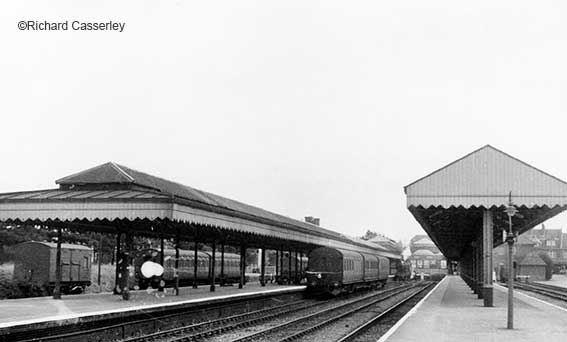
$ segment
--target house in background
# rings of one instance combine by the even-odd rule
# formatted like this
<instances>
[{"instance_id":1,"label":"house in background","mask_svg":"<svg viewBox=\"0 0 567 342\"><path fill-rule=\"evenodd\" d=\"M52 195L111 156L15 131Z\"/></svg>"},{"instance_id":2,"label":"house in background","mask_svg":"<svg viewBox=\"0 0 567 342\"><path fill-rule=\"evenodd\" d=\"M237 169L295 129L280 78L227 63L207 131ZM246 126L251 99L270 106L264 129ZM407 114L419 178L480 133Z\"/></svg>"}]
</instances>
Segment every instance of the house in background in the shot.
<instances>
[{"instance_id":1,"label":"house in background","mask_svg":"<svg viewBox=\"0 0 567 342\"><path fill-rule=\"evenodd\" d=\"M567 271L567 233L563 233L561 229L546 229L543 223L540 229L532 229L521 235L531 238L536 242L534 248L540 251L544 251L551 259L554 265L554 273L562 273Z\"/></svg>"},{"instance_id":2,"label":"house in background","mask_svg":"<svg viewBox=\"0 0 567 342\"><path fill-rule=\"evenodd\" d=\"M514 271L515 277L525 277L531 281L538 280L546 280L546 271L547 265L544 259L546 252L538 247L540 241L528 234L521 234L518 238L514 246ZM493 261L495 269L497 273L497 280L503 281L506 277L508 273L507 268L507 256L508 244L502 244L493 250Z\"/></svg>"}]
</instances>

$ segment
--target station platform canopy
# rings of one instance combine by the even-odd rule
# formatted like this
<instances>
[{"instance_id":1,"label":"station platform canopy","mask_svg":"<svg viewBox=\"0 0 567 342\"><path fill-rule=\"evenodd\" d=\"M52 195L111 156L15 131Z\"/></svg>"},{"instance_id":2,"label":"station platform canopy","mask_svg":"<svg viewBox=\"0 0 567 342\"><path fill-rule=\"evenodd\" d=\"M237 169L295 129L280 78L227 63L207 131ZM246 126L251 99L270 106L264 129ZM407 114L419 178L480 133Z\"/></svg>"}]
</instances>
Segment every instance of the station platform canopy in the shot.
<instances>
[{"instance_id":1,"label":"station platform canopy","mask_svg":"<svg viewBox=\"0 0 567 342\"><path fill-rule=\"evenodd\" d=\"M508 217L505 211L510 199L519 213L512 217L513 230L520 234L567 209L567 183L489 145L487 145L451 163L404 187L407 198L407 208L447 258L460 261L465 251L483 233L483 213L487 210L491 213L493 225L493 245L503 244L503 230L508 230Z\"/></svg>"},{"instance_id":2,"label":"station platform canopy","mask_svg":"<svg viewBox=\"0 0 567 342\"><path fill-rule=\"evenodd\" d=\"M28 223L52 225L57 224L79 230L112 233L127 231L140 236L158 236L173 237L180 233L182 239L193 240L197 234L202 242L220 238L228 243L240 244L244 242L251 247L280 249L282 245L304 250L308 250L318 246L329 246L348 249L354 245L369 252L382 248L309 223L297 220L233 200L138 171L115 163L109 162L57 180L58 188L45 190L5 193L0 194L0 222ZM384 253L393 258L400 258L399 252L384 249Z\"/></svg>"}]
</instances>

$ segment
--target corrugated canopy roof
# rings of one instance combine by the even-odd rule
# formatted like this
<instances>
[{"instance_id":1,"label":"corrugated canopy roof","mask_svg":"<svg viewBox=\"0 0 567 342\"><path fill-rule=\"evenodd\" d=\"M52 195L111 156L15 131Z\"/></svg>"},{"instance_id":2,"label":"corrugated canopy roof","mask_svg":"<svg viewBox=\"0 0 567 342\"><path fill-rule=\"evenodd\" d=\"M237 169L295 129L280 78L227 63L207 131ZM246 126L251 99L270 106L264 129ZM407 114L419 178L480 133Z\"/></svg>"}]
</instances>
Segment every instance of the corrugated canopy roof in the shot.
<instances>
[{"instance_id":1,"label":"corrugated canopy roof","mask_svg":"<svg viewBox=\"0 0 567 342\"><path fill-rule=\"evenodd\" d=\"M107 224L116 220L167 220L175 222L184 222L194 225L223 228L236 232L281 239L314 245L333 245L338 248L345 248L354 244L372 250L378 249L387 252L394 258L399 257L395 249L375 245L308 223L297 220L256 207L138 171L115 163L109 162L57 180L60 189L32 191L0 194L0 221L27 221L42 222L51 221L80 222L87 225L95 221ZM149 227L141 225L139 229L154 229L149 223Z\"/></svg>"},{"instance_id":2,"label":"corrugated canopy roof","mask_svg":"<svg viewBox=\"0 0 567 342\"><path fill-rule=\"evenodd\" d=\"M487 145L455 161L404 187L407 198L407 207L446 257L459 260L464 250L482 231L482 217L484 209L491 210L494 220L494 245L502 244L502 230L507 228L507 216L504 212L510 194L513 203L520 212L512 219L515 230L521 233L561 212L567 208L567 183L497 149Z\"/></svg>"},{"instance_id":3,"label":"corrugated canopy roof","mask_svg":"<svg viewBox=\"0 0 567 342\"><path fill-rule=\"evenodd\" d=\"M407 196L407 207L416 206L428 207L433 206L446 208L453 207L488 207L506 205L508 201L508 196L511 191L515 205L528 207L543 206L567 205L567 183L505 153L489 145L487 145L408 185L404 188Z\"/></svg>"}]
</instances>

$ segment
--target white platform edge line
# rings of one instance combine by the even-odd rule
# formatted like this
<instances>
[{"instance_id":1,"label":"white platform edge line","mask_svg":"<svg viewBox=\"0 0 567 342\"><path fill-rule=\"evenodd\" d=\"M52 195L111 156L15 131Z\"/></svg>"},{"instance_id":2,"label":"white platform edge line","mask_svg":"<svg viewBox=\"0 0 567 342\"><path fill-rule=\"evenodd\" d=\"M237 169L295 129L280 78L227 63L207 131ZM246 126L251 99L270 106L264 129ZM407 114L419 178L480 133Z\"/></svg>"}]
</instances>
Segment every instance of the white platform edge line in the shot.
<instances>
[{"instance_id":1,"label":"white platform edge line","mask_svg":"<svg viewBox=\"0 0 567 342\"><path fill-rule=\"evenodd\" d=\"M449 276L445 276L443 280L438 283L432 290L405 315L393 326L383 335L376 341L379 342L385 342L409 317L412 316L423 303L443 282L447 280Z\"/></svg>"},{"instance_id":2,"label":"white platform edge line","mask_svg":"<svg viewBox=\"0 0 567 342\"><path fill-rule=\"evenodd\" d=\"M547 305L563 311L567 312L567 309L561 307L556 305L526 294L522 292L518 291L514 291L514 294L519 294L523 296L527 297L536 301ZM506 292L507 292L507 288L499 284L496 284L495 282L494 286L499 288L501 291Z\"/></svg>"},{"instance_id":3,"label":"white platform edge line","mask_svg":"<svg viewBox=\"0 0 567 342\"><path fill-rule=\"evenodd\" d=\"M197 298L183 301L153 304L144 306L136 306L98 311L91 312L56 315L48 317L27 320L23 320L5 323L0 323L0 329L22 325L62 320L69 320L98 315L102 315L116 313L120 313L128 311L143 310L151 309L161 307L166 307L183 304L198 303L210 300L227 299L225 298L235 297L235 294L203 298ZM306 287L304 286L296 286L283 289L276 289L264 291L260 291L240 293L241 296L258 294L261 293L283 292L297 290Z\"/></svg>"}]
</instances>

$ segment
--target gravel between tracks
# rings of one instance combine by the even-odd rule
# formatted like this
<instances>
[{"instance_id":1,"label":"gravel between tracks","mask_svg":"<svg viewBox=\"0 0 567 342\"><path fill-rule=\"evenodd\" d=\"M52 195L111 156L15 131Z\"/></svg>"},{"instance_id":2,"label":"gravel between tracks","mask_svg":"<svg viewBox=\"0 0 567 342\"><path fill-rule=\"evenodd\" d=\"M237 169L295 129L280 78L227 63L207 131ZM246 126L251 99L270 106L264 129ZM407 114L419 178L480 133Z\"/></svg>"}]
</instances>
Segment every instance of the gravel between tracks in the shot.
<instances>
[{"instance_id":1,"label":"gravel between tracks","mask_svg":"<svg viewBox=\"0 0 567 342\"><path fill-rule=\"evenodd\" d=\"M357 299L369 297L376 295L379 291L370 292L358 295L341 298L332 299L321 303L322 304L305 310L299 311L289 315L275 319L265 323L224 334L210 337L207 341L216 342L222 342L234 340L259 331L270 328L319 311L352 301L356 298ZM272 336L264 339L272 341L277 340L277 339Z\"/></svg>"}]
</instances>

